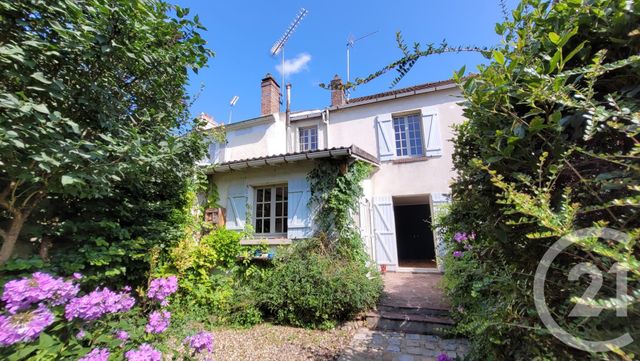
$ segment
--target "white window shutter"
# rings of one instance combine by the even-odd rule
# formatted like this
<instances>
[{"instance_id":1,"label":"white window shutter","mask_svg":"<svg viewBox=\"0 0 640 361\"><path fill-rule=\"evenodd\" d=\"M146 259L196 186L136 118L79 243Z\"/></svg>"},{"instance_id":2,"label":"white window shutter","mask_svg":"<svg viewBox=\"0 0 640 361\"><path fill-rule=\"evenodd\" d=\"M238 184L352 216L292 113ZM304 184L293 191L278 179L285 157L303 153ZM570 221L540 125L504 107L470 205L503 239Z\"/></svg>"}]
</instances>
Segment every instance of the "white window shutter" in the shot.
<instances>
[{"instance_id":1,"label":"white window shutter","mask_svg":"<svg viewBox=\"0 0 640 361\"><path fill-rule=\"evenodd\" d=\"M312 236L312 215L309 208L310 194L310 188L307 179L303 176L291 178L288 183L288 222L287 226L288 230L287 235L288 239L295 239L308 238Z\"/></svg>"},{"instance_id":2,"label":"white window shutter","mask_svg":"<svg viewBox=\"0 0 640 361\"><path fill-rule=\"evenodd\" d=\"M375 196L373 199L374 238L376 262L380 265L390 265L394 267L398 264L397 255L396 238L394 212L392 196Z\"/></svg>"},{"instance_id":3,"label":"white window shutter","mask_svg":"<svg viewBox=\"0 0 640 361\"><path fill-rule=\"evenodd\" d=\"M442 156L442 144L441 133L438 115L436 112L423 109L422 112L422 122L425 151L425 156L429 157Z\"/></svg>"},{"instance_id":4,"label":"white window shutter","mask_svg":"<svg viewBox=\"0 0 640 361\"><path fill-rule=\"evenodd\" d=\"M392 160L396 156L395 142L392 118L390 114L378 116L376 122L376 132L377 134L379 159L382 161Z\"/></svg>"},{"instance_id":5,"label":"white window shutter","mask_svg":"<svg viewBox=\"0 0 640 361\"><path fill-rule=\"evenodd\" d=\"M431 215L432 219L436 219L439 214L444 211L444 210L451 201L451 195L447 193L430 193L431 203ZM436 258L438 268L440 271L444 271L443 264L443 258L447 252L441 229L435 228L433 232L434 234L434 238Z\"/></svg>"},{"instance_id":6,"label":"white window shutter","mask_svg":"<svg viewBox=\"0 0 640 361\"><path fill-rule=\"evenodd\" d=\"M247 211L248 192L247 187L243 184L234 184L229 187L227 200L226 213L227 211L226 220L226 228L230 230L244 230L246 221Z\"/></svg>"}]
</instances>

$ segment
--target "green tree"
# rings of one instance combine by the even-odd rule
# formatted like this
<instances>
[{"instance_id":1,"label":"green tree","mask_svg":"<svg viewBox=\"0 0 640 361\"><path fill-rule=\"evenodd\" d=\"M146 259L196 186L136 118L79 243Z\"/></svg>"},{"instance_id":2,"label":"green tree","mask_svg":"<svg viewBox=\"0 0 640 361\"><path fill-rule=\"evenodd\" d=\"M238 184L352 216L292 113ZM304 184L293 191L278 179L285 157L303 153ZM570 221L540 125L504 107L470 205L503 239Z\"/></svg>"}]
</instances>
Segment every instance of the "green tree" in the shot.
<instances>
[{"instance_id":1,"label":"green tree","mask_svg":"<svg viewBox=\"0 0 640 361\"><path fill-rule=\"evenodd\" d=\"M189 70L196 71L204 66L211 55L199 33L203 28L196 17L188 18L188 10L159 1L103 0L64 0L53 2L34 0L17 0L0 2L0 110L0 235L3 241L0 251L0 266L9 259L26 222L43 201L53 204L62 199L97 199L117 196L124 178L148 173L184 175L182 165L191 166L194 160L203 155L203 148L195 133L180 138L175 131L188 126L187 99L185 91Z\"/></svg>"}]
</instances>

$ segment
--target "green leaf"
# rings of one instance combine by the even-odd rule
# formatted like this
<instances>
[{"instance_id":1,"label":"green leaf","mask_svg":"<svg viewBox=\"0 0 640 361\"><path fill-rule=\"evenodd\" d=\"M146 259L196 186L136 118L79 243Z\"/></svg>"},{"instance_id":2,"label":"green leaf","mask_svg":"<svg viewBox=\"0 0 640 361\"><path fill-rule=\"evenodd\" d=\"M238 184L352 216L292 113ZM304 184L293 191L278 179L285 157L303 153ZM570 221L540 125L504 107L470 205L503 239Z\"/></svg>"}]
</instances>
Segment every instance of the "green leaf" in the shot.
<instances>
[{"instance_id":1,"label":"green leaf","mask_svg":"<svg viewBox=\"0 0 640 361\"><path fill-rule=\"evenodd\" d=\"M61 182L63 186L71 185L75 183L83 183L83 181L79 179L72 176L67 175L63 175L61 178Z\"/></svg>"},{"instance_id":2,"label":"green leaf","mask_svg":"<svg viewBox=\"0 0 640 361\"><path fill-rule=\"evenodd\" d=\"M504 65L505 61L504 55L500 51L494 50L493 53L493 57L500 65Z\"/></svg>"},{"instance_id":3,"label":"green leaf","mask_svg":"<svg viewBox=\"0 0 640 361\"><path fill-rule=\"evenodd\" d=\"M52 84L50 83L52 82L45 78L42 72L37 72L33 74L32 73L31 77L45 84Z\"/></svg>"},{"instance_id":4,"label":"green leaf","mask_svg":"<svg viewBox=\"0 0 640 361\"><path fill-rule=\"evenodd\" d=\"M560 62L561 54L561 49L558 49L550 60L549 65L549 73L553 72L557 67L559 60Z\"/></svg>"},{"instance_id":5,"label":"green leaf","mask_svg":"<svg viewBox=\"0 0 640 361\"><path fill-rule=\"evenodd\" d=\"M48 348L54 345L55 344L55 340L50 336L46 333L44 333L44 332L40 334L39 339L39 348L43 349L44 348Z\"/></svg>"},{"instance_id":6,"label":"green leaf","mask_svg":"<svg viewBox=\"0 0 640 361\"><path fill-rule=\"evenodd\" d=\"M548 34L548 36L552 43L553 43L556 45L558 45L561 39L561 38L557 33L553 32L552 32Z\"/></svg>"},{"instance_id":7,"label":"green leaf","mask_svg":"<svg viewBox=\"0 0 640 361\"><path fill-rule=\"evenodd\" d=\"M572 58L581 50L585 47L584 46L587 42L587 40L585 40L570 52L563 60L565 64Z\"/></svg>"},{"instance_id":8,"label":"green leaf","mask_svg":"<svg viewBox=\"0 0 640 361\"><path fill-rule=\"evenodd\" d=\"M46 105L44 104L33 104L32 107L37 111L44 114L49 114L49 111Z\"/></svg>"}]
</instances>

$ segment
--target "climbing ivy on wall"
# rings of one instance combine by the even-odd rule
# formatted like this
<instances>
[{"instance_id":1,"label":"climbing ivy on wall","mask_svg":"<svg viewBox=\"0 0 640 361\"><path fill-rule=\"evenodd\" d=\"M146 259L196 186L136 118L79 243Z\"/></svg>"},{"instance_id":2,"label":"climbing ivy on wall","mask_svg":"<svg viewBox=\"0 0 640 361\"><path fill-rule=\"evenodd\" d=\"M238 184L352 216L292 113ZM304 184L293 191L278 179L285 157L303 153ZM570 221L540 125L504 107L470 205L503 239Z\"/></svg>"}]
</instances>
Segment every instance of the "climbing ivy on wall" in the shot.
<instances>
[{"instance_id":1,"label":"climbing ivy on wall","mask_svg":"<svg viewBox=\"0 0 640 361\"><path fill-rule=\"evenodd\" d=\"M343 161L329 160L318 161L316 167L307 175L310 185L311 194L310 203L310 208L315 210L314 218L322 239L327 249L343 257L361 260L366 258L361 237L355 224L353 216L358 210L359 201L363 194L362 181L371 174L371 165L360 161L350 164Z\"/></svg>"}]
</instances>

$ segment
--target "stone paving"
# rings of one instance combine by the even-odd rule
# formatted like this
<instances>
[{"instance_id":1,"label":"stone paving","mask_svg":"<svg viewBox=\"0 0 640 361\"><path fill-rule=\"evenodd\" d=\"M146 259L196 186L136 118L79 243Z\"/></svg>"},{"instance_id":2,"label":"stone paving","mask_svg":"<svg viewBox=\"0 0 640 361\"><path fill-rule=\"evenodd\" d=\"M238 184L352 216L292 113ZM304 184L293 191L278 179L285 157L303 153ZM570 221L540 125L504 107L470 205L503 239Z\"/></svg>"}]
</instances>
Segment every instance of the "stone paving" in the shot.
<instances>
[{"instance_id":1,"label":"stone paving","mask_svg":"<svg viewBox=\"0 0 640 361\"><path fill-rule=\"evenodd\" d=\"M427 308L432 309L449 310L450 306L448 301L440 285L442 274L438 273L426 273L422 274L414 273L398 273L390 272L383 275L384 285L384 292L380 303L382 306L403 307L409 307L419 309Z\"/></svg>"},{"instance_id":2,"label":"stone paving","mask_svg":"<svg viewBox=\"0 0 640 361\"><path fill-rule=\"evenodd\" d=\"M394 332L373 331L366 328L362 328L357 331L348 348L343 352L337 361L436 361L440 353L445 353L453 359L466 355L468 351L468 342L463 339L444 339L436 336L428 335L410 334Z\"/></svg>"}]
</instances>

